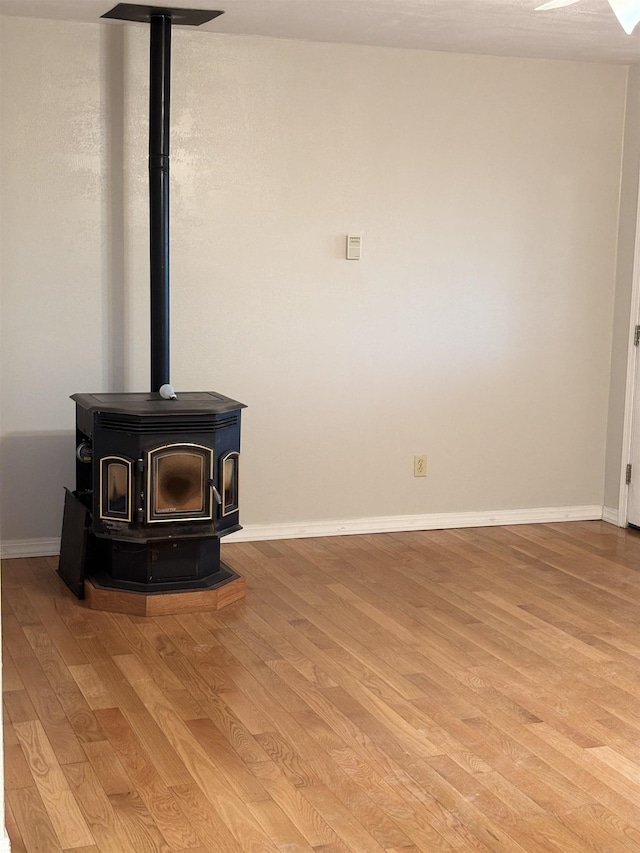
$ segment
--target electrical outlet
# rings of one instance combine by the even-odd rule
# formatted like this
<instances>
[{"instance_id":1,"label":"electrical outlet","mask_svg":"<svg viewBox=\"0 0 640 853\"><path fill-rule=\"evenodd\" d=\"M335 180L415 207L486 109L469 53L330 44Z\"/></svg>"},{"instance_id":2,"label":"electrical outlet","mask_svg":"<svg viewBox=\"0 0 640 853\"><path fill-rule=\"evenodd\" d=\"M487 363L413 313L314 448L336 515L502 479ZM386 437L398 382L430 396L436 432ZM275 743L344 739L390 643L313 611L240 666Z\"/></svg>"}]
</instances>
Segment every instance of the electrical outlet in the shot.
<instances>
[{"instance_id":1,"label":"electrical outlet","mask_svg":"<svg viewBox=\"0 0 640 853\"><path fill-rule=\"evenodd\" d=\"M427 458L425 454L414 456L414 477L427 477Z\"/></svg>"}]
</instances>

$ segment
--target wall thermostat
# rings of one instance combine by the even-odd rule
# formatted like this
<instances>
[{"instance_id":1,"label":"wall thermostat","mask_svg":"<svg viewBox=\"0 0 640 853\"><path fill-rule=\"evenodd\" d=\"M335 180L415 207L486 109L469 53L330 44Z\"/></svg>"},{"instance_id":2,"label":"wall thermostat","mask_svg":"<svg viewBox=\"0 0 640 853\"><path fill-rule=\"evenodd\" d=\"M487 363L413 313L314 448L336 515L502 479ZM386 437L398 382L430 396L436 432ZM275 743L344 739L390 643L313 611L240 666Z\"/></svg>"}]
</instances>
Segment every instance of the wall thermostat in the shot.
<instances>
[{"instance_id":1,"label":"wall thermostat","mask_svg":"<svg viewBox=\"0 0 640 853\"><path fill-rule=\"evenodd\" d=\"M346 242L346 260L360 260L361 256L361 236L347 235Z\"/></svg>"}]
</instances>

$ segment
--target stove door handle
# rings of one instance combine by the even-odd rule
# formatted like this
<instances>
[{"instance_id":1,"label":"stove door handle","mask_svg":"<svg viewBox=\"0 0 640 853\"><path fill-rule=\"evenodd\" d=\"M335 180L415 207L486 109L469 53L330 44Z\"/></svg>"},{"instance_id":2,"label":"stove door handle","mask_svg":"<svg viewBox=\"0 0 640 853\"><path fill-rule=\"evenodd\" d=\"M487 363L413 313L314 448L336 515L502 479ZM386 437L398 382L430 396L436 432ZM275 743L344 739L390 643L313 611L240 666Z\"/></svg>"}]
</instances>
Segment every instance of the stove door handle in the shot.
<instances>
[{"instance_id":1,"label":"stove door handle","mask_svg":"<svg viewBox=\"0 0 640 853\"><path fill-rule=\"evenodd\" d=\"M213 481L214 480L209 480L209 484L212 490L213 496L216 503L220 506L222 503L222 499Z\"/></svg>"}]
</instances>

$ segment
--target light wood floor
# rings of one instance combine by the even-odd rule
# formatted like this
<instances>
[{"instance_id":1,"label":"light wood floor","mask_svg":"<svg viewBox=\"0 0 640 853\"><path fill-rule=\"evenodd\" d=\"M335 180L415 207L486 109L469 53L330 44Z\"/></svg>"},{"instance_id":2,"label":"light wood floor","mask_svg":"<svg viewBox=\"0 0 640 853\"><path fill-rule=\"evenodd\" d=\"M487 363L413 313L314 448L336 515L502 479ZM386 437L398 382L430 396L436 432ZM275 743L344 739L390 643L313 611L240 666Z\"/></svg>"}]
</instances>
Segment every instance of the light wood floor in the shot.
<instances>
[{"instance_id":1,"label":"light wood floor","mask_svg":"<svg viewBox=\"0 0 640 853\"><path fill-rule=\"evenodd\" d=\"M187 850L191 853L428 853L474 851L550 853L640 851L640 534L593 522L224 545L224 558L248 580L247 599L214 614L148 618L89 612L58 582L54 559L7 560L2 564L7 821L14 852L136 853Z\"/></svg>"}]
</instances>

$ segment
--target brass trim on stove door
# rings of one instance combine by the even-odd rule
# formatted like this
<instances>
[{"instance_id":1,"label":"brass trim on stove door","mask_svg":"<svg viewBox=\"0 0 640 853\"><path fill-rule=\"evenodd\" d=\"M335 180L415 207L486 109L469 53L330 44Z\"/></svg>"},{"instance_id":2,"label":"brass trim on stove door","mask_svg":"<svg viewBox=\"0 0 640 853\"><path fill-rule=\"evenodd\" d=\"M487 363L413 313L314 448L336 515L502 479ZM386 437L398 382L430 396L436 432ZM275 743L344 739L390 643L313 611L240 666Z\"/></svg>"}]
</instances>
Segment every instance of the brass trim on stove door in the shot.
<instances>
[{"instance_id":1,"label":"brass trim on stove door","mask_svg":"<svg viewBox=\"0 0 640 853\"><path fill-rule=\"evenodd\" d=\"M107 456L100 459L99 513L101 519L132 522L132 461L120 456ZM118 488L113 498L124 498L124 509L120 510L109 507L109 503L112 499L111 493L114 487L123 486L114 480L108 480L109 474L113 475L115 472L109 470L112 466L125 469L125 481L124 488ZM105 480L105 471L109 472Z\"/></svg>"},{"instance_id":2,"label":"brass trim on stove door","mask_svg":"<svg viewBox=\"0 0 640 853\"><path fill-rule=\"evenodd\" d=\"M220 460L220 470L221 516L224 517L233 513L239 510L239 452L233 451L224 455Z\"/></svg>"},{"instance_id":3,"label":"brass trim on stove door","mask_svg":"<svg viewBox=\"0 0 640 853\"><path fill-rule=\"evenodd\" d=\"M202 521L213 520L213 506L211 492L211 484L213 480L213 452L210 447L188 442L178 442L170 444L158 446L146 452L146 518L147 524L166 523L181 521ZM189 507L182 510L175 506L169 506L164 509L159 509L160 486L157 467L158 460L169 458L181 455L189 455L200 459L202 465L199 477L201 487L199 491L202 499L201 508ZM190 448L201 453L188 453ZM180 455L180 449L185 452Z\"/></svg>"}]
</instances>

